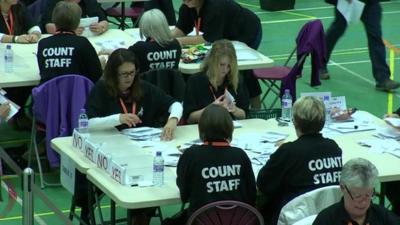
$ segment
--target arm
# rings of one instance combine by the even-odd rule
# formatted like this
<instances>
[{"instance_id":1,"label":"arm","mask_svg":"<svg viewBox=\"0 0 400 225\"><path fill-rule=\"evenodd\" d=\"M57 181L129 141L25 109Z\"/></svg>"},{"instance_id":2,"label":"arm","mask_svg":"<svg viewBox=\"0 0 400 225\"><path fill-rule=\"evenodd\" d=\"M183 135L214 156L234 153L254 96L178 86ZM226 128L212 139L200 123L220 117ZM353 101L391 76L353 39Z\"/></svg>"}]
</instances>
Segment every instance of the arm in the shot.
<instances>
[{"instance_id":1,"label":"arm","mask_svg":"<svg viewBox=\"0 0 400 225\"><path fill-rule=\"evenodd\" d=\"M207 42L206 41L201 34L197 36L193 36L179 37L177 39L179 42L181 46L190 45L194 45L199 44Z\"/></svg>"},{"instance_id":2,"label":"arm","mask_svg":"<svg viewBox=\"0 0 400 225\"><path fill-rule=\"evenodd\" d=\"M234 104L233 106L229 108L231 114L232 113L236 119L244 119L246 118L246 114L244 110L242 109L241 109Z\"/></svg>"},{"instance_id":3,"label":"arm","mask_svg":"<svg viewBox=\"0 0 400 225\"><path fill-rule=\"evenodd\" d=\"M104 117L100 117L92 118L89 121L89 128L92 130L96 130L105 129L123 124L127 124L129 127L136 126L136 124L138 124L142 122L136 114L126 113L128 114L116 114Z\"/></svg>"},{"instance_id":4,"label":"arm","mask_svg":"<svg viewBox=\"0 0 400 225\"><path fill-rule=\"evenodd\" d=\"M47 23L45 26L46 32L50 34L55 34L56 32L56 27L54 23Z\"/></svg>"},{"instance_id":5,"label":"arm","mask_svg":"<svg viewBox=\"0 0 400 225\"><path fill-rule=\"evenodd\" d=\"M104 20L97 23L94 23L90 24L89 29L94 33L98 35L103 33L107 31L108 29L109 24L108 23L106 20Z\"/></svg>"},{"instance_id":6,"label":"arm","mask_svg":"<svg viewBox=\"0 0 400 225\"><path fill-rule=\"evenodd\" d=\"M166 124L163 129L163 131L161 135L161 139L164 140L172 140L174 135L174 132L179 121L182 115L182 111L183 111L182 105L178 102L174 102L170 107L168 111L170 112L170 115L168 120Z\"/></svg>"}]
</instances>

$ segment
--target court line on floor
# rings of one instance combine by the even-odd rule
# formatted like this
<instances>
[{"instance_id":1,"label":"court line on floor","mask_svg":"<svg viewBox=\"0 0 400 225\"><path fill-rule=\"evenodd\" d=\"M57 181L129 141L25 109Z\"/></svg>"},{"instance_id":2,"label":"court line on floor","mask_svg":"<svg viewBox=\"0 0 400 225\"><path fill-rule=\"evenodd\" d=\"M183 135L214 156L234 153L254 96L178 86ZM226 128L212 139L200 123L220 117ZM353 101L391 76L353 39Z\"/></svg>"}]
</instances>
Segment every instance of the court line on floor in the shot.
<instances>
[{"instance_id":1,"label":"court line on floor","mask_svg":"<svg viewBox=\"0 0 400 225\"><path fill-rule=\"evenodd\" d=\"M40 216L36 215L34 215L34 220L40 225L47 225L47 224ZM16 201L20 206L22 209L22 199L17 195L19 194L15 193L15 197L17 199L15 199ZM1 185L5 191L6 191L8 195L9 193L10 195L9 190L7 186L4 182L5 181L1 181ZM0 219L0 221L4 220L9 217L5 217L5 218ZM21 218L23 217L21 216L20 216Z\"/></svg>"}]
</instances>

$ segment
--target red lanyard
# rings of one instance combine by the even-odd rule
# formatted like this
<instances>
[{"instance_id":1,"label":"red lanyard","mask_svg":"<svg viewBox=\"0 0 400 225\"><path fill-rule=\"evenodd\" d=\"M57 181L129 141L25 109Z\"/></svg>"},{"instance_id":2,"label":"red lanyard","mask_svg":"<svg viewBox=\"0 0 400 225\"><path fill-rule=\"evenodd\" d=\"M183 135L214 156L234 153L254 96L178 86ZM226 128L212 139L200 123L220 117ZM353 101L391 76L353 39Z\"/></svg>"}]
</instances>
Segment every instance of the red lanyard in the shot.
<instances>
[{"instance_id":1,"label":"red lanyard","mask_svg":"<svg viewBox=\"0 0 400 225\"><path fill-rule=\"evenodd\" d=\"M7 19L3 14L3 18L4 20L10 35L14 35L14 20L12 10L10 9L8 13L9 18L7 21Z\"/></svg>"},{"instance_id":2,"label":"red lanyard","mask_svg":"<svg viewBox=\"0 0 400 225\"><path fill-rule=\"evenodd\" d=\"M120 99L120 104L122 108L124 113L126 114L129 113L122 99L120 97L119 101ZM135 114L136 109L136 105L135 101L132 105L132 114Z\"/></svg>"},{"instance_id":3,"label":"red lanyard","mask_svg":"<svg viewBox=\"0 0 400 225\"><path fill-rule=\"evenodd\" d=\"M210 85L209 84L209 88L214 98L215 101L217 98L215 94L212 86ZM227 89L225 86L225 93Z\"/></svg>"},{"instance_id":4,"label":"red lanyard","mask_svg":"<svg viewBox=\"0 0 400 225\"><path fill-rule=\"evenodd\" d=\"M216 147L226 147L231 145L229 143L225 141L221 141L213 142L204 141L203 144L204 145L210 145Z\"/></svg>"},{"instance_id":5,"label":"red lanyard","mask_svg":"<svg viewBox=\"0 0 400 225\"><path fill-rule=\"evenodd\" d=\"M74 32L66 31L58 31L54 34L70 34L75 35L75 33Z\"/></svg>"},{"instance_id":6,"label":"red lanyard","mask_svg":"<svg viewBox=\"0 0 400 225\"><path fill-rule=\"evenodd\" d=\"M200 31L201 21L201 17L198 17L197 20L194 21L196 34L198 36Z\"/></svg>"}]
</instances>

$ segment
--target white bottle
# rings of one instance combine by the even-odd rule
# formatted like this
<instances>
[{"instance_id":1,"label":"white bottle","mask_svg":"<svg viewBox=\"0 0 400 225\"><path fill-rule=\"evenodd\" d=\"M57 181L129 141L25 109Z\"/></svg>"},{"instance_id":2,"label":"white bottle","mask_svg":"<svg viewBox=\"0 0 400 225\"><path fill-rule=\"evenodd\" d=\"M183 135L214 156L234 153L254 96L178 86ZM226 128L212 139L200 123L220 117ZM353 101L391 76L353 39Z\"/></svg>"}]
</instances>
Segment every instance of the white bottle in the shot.
<instances>
[{"instance_id":1,"label":"white bottle","mask_svg":"<svg viewBox=\"0 0 400 225\"><path fill-rule=\"evenodd\" d=\"M86 113L86 110L85 109L81 109L81 111L79 115L78 125L78 129L80 133L88 133L88 126L89 122L88 117Z\"/></svg>"},{"instance_id":2,"label":"white bottle","mask_svg":"<svg viewBox=\"0 0 400 225\"><path fill-rule=\"evenodd\" d=\"M290 91L289 89L285 89L285 92L283 96L282 97L282 102L281 106L282 111L281 114L282 112L281 118L282 116L282 120L289 121L291 121L292 117L292 96L290 95Z\"/></svg>"},{"instance_id":3,"label":"white bottle","mask_svg":"<svg viewBox=\"0 0 400 225\"><path fill-rule=\"evenodd\" d=\"M162 152L158 151L157 151L153 161L153 185L156 186L162 186L164 182L164 160L162 156Z\"/></svg>"},{"instance_id":4,"label":"white bottle","mask_svg":"<svg viewBox=\"0 0 400 225\"><path fill-rule=\"evenodd\" d=\"M11 47L12 46L8 44L4 52L4 68L6 73L12 73L13 71L13 63L14 55L13 51Z\"/></svg>"}]
</instances>

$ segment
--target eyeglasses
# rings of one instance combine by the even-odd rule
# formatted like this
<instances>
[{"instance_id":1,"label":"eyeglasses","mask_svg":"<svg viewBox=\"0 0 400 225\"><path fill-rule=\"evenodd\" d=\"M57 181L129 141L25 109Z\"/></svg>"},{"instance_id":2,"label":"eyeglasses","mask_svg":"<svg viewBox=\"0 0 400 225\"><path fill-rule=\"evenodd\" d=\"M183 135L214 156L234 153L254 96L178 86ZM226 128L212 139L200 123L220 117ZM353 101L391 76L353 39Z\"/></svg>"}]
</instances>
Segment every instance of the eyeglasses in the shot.
<instances>
[{"instance_id":1,"label":"eyeglasses","mask_svg":"<svg viewBox=\"0 0 400 225\"><path fill-rule=\"evenodd\" d=\"M346 185L344 185L345 190L346 190L349 195L351 199L351 200L355 201L360 202L366 198L368 200L372 200L375 195L375 190L373 190L371 194L352 194Z\"/></svg>"},{"instance_id":2,"label":"eyeglasses","mask_svg":"<svg viewBox=\"0 0 400 225\"><path fill-rule=\"evenodd\" d=\"M124 79L126 79L130 77L134 77L136 75L136 71L134 70L130 71L128 71L120 73L119 76L120 77Z\"/></svg>"}]
</instances>

